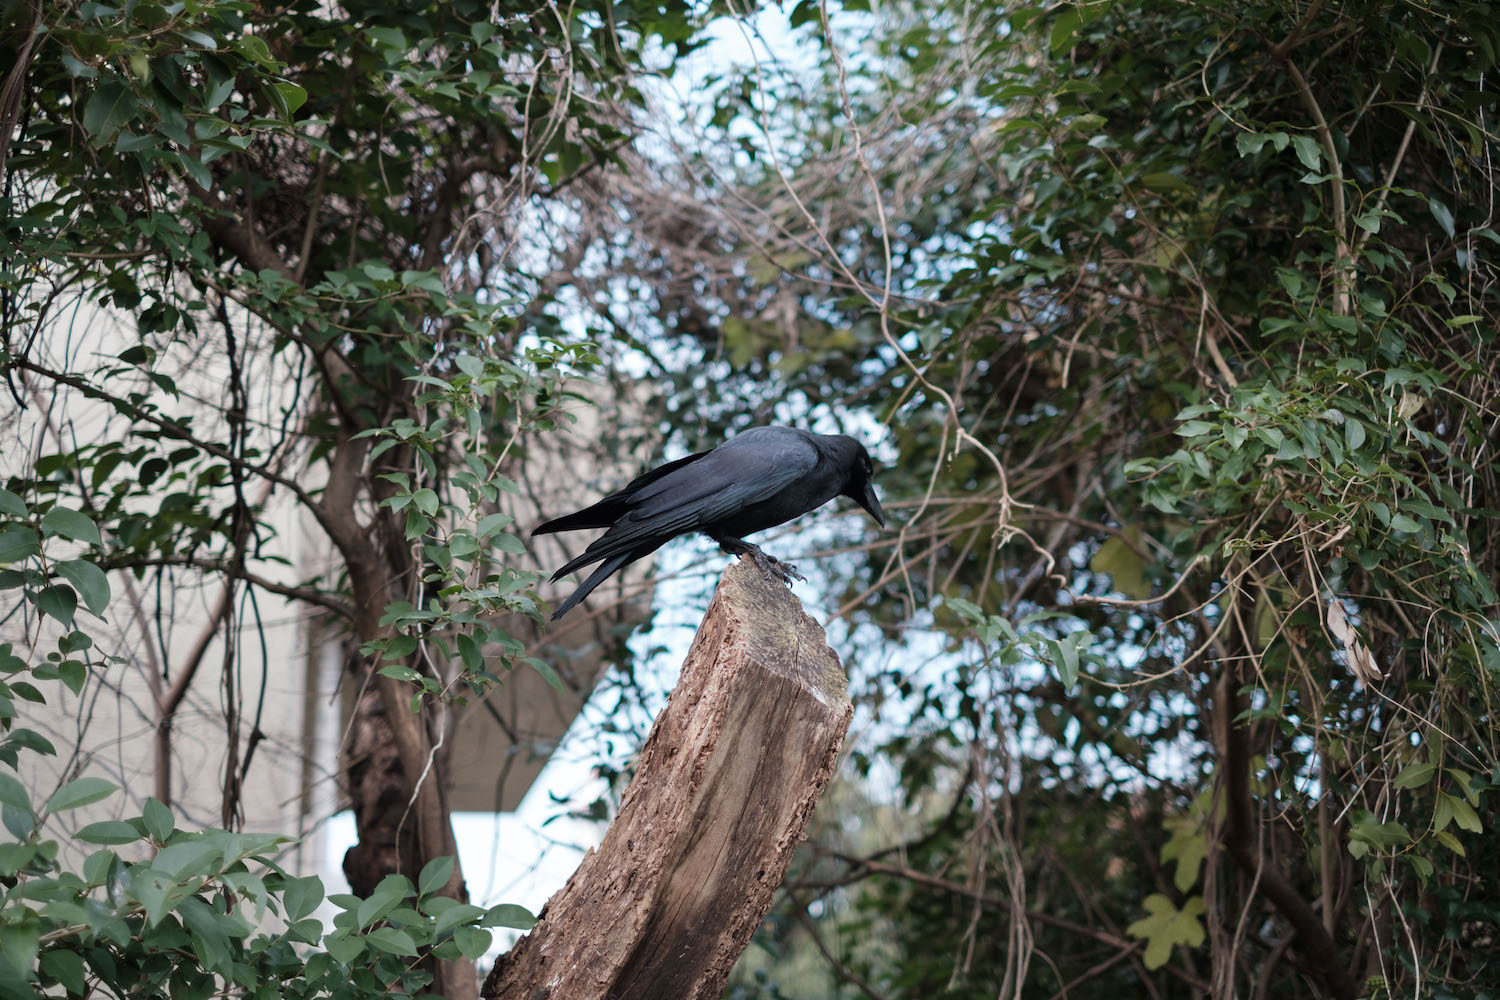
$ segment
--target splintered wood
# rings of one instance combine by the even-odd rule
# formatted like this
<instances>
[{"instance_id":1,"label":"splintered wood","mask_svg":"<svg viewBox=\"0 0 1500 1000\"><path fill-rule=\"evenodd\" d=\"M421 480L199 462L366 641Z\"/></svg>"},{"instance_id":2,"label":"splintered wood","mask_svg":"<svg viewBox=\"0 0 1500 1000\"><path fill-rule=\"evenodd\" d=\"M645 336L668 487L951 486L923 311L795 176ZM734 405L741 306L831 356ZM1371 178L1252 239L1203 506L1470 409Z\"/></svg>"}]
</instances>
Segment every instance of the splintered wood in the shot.
<instances>
[{"instance_id":1,"label":"splintered wood","mask_svg":"<svg viewBox=\"0 0 1500 1000\"><path fill-rule=\"evenodd\" d=\"M537 926L497 963L481 992L489 1000L717 1000L733 965L763 918L833 768L852 715L845 675L822 630L781 582L768 579L749 561L739 561L724 573L685 661L680 681L641 751L636 772L605 839L547 905Z\"/></svg>"}]
</instances>

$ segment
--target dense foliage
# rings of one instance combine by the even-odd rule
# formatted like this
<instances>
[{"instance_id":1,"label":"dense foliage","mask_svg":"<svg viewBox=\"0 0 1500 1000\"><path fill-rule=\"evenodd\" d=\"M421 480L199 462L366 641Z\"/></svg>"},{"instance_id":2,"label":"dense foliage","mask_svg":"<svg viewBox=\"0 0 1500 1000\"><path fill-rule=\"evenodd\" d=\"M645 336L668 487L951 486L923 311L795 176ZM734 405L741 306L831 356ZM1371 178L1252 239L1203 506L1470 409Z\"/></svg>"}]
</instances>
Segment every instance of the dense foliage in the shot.
<instances>
[{"instance_id":1,"label":"dense foliage","mask_svg":"<svg viewBox=\"0 0 1500 1000\"><path fill-rule=\"evenodd\" d=\"M1481 995L1500 983L1493 957L1500 896L1489 810L1500 773L1495 717L1500 641L1496 591L1495 338L1497 332L1493 9L1484 4L1188 4L1147 2L997 10L956 5L876 18L878 43L857 49L812 10L813 31L827 40L819 104L797 110L827 123L765 171L765 199L785 209L756 252L789 260L798 245L822 251L776 280L801 314L722 334L746 356L755 392L825 412L869 404L889 429L887 490L907 500L895 549L877 547L846 593L855 659L882 666L864 678L874 723L853 761L872 781L899 772L904 803L927 818L883 839L834 819L790 907L816 905L842 980L868 995L1272 995ZM814 186L830 176L860 180L831 210ZM950 637L946 654L918 668L926 630ZM806 928L800 919L766 942L776 952Z\"/></svg>"},{"instance_id":2,"label":"dense foliage","mask_svg":"<svg viewBox=\"0 0 1500 1000\"><path fill-rule=\"evenodd\" d=\"M371 995L433 987L451 998L474 996L485 912L468 905L444 795L445 740L453 702L486 694L516 667L559 675L525 645L545 613L500 494L518 490L519 465L558 420L573 380L594 358L544 314L548 257L532 272L516 260L539 256L520 220L614 158L627 141L648 50L686 44L695 26L684 3L499 9L487 2L258 4L237 0L17 3L1 5L0 369L8 397L0 535L6 619L20 640L5 646L4 758L26 781L6 780L6 825L20 843L5 849L0 939L11 991L60 984L72 993L207 995L227 988L314 995ZM259 748L265 688L245 679L246 663L266 671L261 600L273 593L325 614L324 633L346 641L351 689L360 691L342 791L354 810L361 840L344 862L355 896L326 938L308 917L323 889L277 875L270 843L222 832L176 833L170 820L186 781L223 790L219 822L230 831L244 823L243 783ZM129 789L145 816L72 831L54 814L105 787L97 776L78 777L37 806L25 792L49 780L35 756L57 754L13 698L67 711L59 680L84 700L139 678L156 749L155 790ZM172 775L183 737L178 713L210 646L222 650L222 772ZM333 555L325 567L290 566L275 544L289 504ZM198 642L183 636L205 622L173 611L201 593L211 613ZM63 779L72 779L96 748L63 747ZM290 924L279 935L252 935L269 906ZM76 871L68 859L102 844ZM141 594L167 595L148 614Z\"/></svg>"},{"instance_id":3,"label":"dense foliage","mask_svg":"<svg viewBox=\"0 0 1500 1000\"><path fill-rule=\"evenodd\" d=\"M695 448L772 417L865 434L887 466L879 481L895 530L872 541L841 521L812 532L834 638L851 669L861 711L843 781L826 798L814 837L733 990L736 996L1482 996L1499 985L1500 859L1490 819L1500 778L1495 334L1500 326L1494 205L1496 11L1490 3L1187 3L790 5L780 46L809 67L692 65L699 12L672 3L493 9L487 4L143 3L8 4L3 307L5 372L20 403L69 386L113 408L103 432L42 455L0 495L0 579L39 639L8 654L9 700L47 697L35 679L82 688L106 665L86 633L112 597L107 568L179 585L189 571L237 593L268 588L330 611L363 651L352 669L377 695L408 784L435 758L445 698L484 692L534 649L499 613L540 614L519 538L493 504L552 437L574 375L593 371L624 400L599 441ZM84 872L56 873L44 815L103 787L83 784L46 808L1 782L10 847L0 943L10 988L83 982L203 985L180 948L225 982L277 975L312 889L256 862L274 845L176 830L158 808L104 832ZM518 917L461 910L462 876L433 859L453 852L444 803L432 792L412 840L371 858L366 896L323 943L305 992L383 989L428 944L473 958L479 924ZM258 547L266 502L283 494L303 505L338 553L333 571L293 586L270 579ZM79 298L138 318L131 347L99 362L56 346ZM225 400L182 405L183 376L202 356L223 359ZM7 764L50 751L8 700ZM256 943L243 917L266 903L292 915L291 931ZM669 127L651 73L696 73ZM114 844L162 846L154 861L117 859ZM381 874L423 871L417 890Z\"/></svg>"}]
</instances>

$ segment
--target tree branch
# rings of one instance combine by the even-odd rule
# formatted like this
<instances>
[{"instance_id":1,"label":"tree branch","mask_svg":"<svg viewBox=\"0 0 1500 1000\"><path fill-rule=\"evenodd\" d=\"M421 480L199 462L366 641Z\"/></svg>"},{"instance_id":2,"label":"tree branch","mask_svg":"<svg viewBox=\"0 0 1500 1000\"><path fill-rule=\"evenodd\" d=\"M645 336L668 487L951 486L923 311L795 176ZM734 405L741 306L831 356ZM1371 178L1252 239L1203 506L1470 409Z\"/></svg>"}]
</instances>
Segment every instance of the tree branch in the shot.
<instances>
[{"instance_id":1,"label":"tree branch","mask_svg":"<svg viewBox=\"0 0 1500 1000\"><path fill-rule=\"evenodd\" d=\"M1217 683L1215 716L1223 753L1222 769L1225 800L1224 841L1237 865L1255 880L1258 888L1297 933L1301 953L1332 995L1340 1000L1354 1000L1360 993L1358 985L1342 962L1338 947L1315 912L1288 878L1264 858L1253 824L1250 779L1249 730L1233 723L1239 712L1237 658L1225 656L1219 659L1221 673Z\"/></svg>"},{"instance_id":2,"label":"tree branch","mask_svg":"<svg viewBox=\"0 0 1500 1000\"><path fill-rule=\"evenodd\" d=\"M104 559L99 564L102 569L117 570L162 566L178 566L195 568L241 580L268 592L294 600L320 607L352 620L354 613L353 606L337 594L312 588L281 583L258 575L227 561L194 557L152 557L148 558Z\"/></svg>"},{"instance_id":3,"label":"tree branch","mask_svg":"<svg viewBox=\"0 0 1500 1000\"><path fill-rule=\"evenodd\" d=\"M217 199L207 189L188 178L185 183L193 196L218 213L206 216L203 221L204 230L217 246L233 253L247 266L257 271L272 270L292 281L297 281L297 272L282 259L268 243L253 224L247 223L219 204Z\"/></svg>"},{"instance_id":4,"label":"tree branch","mask_svg":"<svg viewBox=\"0 0 1500 1000\"><path fill-rule=\"evenodd\" d=\"M0 178L4 177L10 143L20 117L21 99L25 84L26 76L40 32L42 21L42 0L29 0L28 5L32 14L31 23L15 57L15 63L0 86Z\"/></svg>"},{"instance_id":5,"label":"tree branch","mask_svg":"<svg viewBox=\"0 0 1500 1000\"><path fill-rule=\"evenodd\" d=\"M1272 56L1277 59L1284 59L1305 39L1306 31L1323 7L1325 0L1312 0L1306 12L1285 39L1274 47L1271 52Z\"/></svg>"},{"instance_id":6,"label":"tree branch","mask_svg":"<svg viewBox=\"0 0 1500 1000\"><path fill-rule=\"evenodd\" d=\"M1334 312L1339 316L1349 315L1351 307L1351 273L1353 264L1347 234L1346 204L1342 164L1328 124L1317 100L1295 62L1289 58L1284 58L1285 63L1302 100L1312 117L1330 167L1333 182L1331 211L1334 218L1336 239L1334 301Z\"/></svg>"},{"instance_id":7,"label":"tree branch","mask_svg":"<svg viewBox=\"0 0 1500 1000\"><path fill-rule=\"evenodd\" d=\"M158 724L155 736L155 779L156 797L165 804L171 805L171 743L175 714L190 687L211 642L232 607L232 588L226 584L221 588L220 597L171 686L157 703Z\"/></svg>"},{"instance_id":8,"label":"tree branch","mask_svg":"<svg viewBox=\"0 0 1500 1000\"><path fill-rule=\"evenodd\" d=\"M840 976L851 983L870 1000L887 1000L884 996L878 992L862 977L850 969L833 954L823 941L815 922L807 912L803 903L789 894L791 901L793 914L809 935L819 952Z\"/></svg>"}]
</instances>

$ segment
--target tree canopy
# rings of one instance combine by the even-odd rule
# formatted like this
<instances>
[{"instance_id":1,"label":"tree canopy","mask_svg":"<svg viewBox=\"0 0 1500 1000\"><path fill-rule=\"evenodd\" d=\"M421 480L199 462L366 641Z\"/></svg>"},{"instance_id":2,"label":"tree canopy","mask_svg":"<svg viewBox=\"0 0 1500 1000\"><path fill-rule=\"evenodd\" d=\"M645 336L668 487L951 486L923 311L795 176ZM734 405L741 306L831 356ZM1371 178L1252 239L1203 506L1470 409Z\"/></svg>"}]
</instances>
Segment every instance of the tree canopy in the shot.
<instances>
[{"instance_id":1,"label":"tree canopy","mask_svg":"<svg viewBox=\"0 0 1500 1000\"><path fill-rule=\"evenodd\" d=\"M469 907L439 781L426 781L448 706L531 668L555 677L527 542L496 504L557 448L585 406L607 408L590 448L645 464L770 420L851 431L873 446L892 530L877 537L830 517L786 544L816 548L822 606L855 685L856 734L803 857L731 990L738 997L1492 995L1500 868L1490 817L1499 780L1496 439L1495 10L1476 0L1399 4L1110 2L1045 6L801 0L784 14L664 2L499 8L481 3L32 3L6 4L0 350L17 434L60 392L100 401L110 417L83 436L58 429L0 491L0 583L27 639L3 646L5 763L53 752L17 704L95 683L112 667L93 627L125 579L218 588L217 621L245 620L245 594L274 593L325 611L356 647L349 673L371 693L362 739L394 749L390 786L419 821L384 843L377 790L355 801L365 876L327 937L305 919L322 887L258 865L272 844L176 829L165 793L137 819L78 836L98 847L82 871L57 871L49 815L110 792L84 776L40 804L0 769L6 828L0 969L7 989L213 992L221 981L309 996L424 989L469 996L489 925L526 922L515 910ZM287 582L262 552L276 498L296 503L335 555L319 578ZM69 340L81 304L132 323L118 356L92 357ZM706 37L728 23L758 56L746 65L696 61ZM613 633L622 689L655 661ZM286 912L288 931L254 940L248 905ZM223 377L218 400L183 391L206 363ZM161 849L154 860L122 861L114 848L141 840Z\"/></svg>"}]
</instances>

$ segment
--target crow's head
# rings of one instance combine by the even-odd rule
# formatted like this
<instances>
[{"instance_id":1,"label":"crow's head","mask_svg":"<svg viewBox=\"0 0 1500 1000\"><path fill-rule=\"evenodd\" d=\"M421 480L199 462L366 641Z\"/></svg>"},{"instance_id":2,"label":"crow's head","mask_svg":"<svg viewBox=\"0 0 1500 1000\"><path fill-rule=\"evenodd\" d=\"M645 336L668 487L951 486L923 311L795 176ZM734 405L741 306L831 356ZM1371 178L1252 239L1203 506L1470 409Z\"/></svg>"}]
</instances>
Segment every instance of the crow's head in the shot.
<instances>
[{"instance_id":1,"label":"crow's head","mask_svg":"<svg viewBox=\"0 0 1500 1000\"><path fill-rule=\"evenodd\" d=\"M873 485L873 463L865 447L853 438L840 435L835 438L838 442L837 455L846 472L846 480L842 495L852 498L872 516L881 527L885 527L885 519Z\"/></svg>"}]
</instances>

